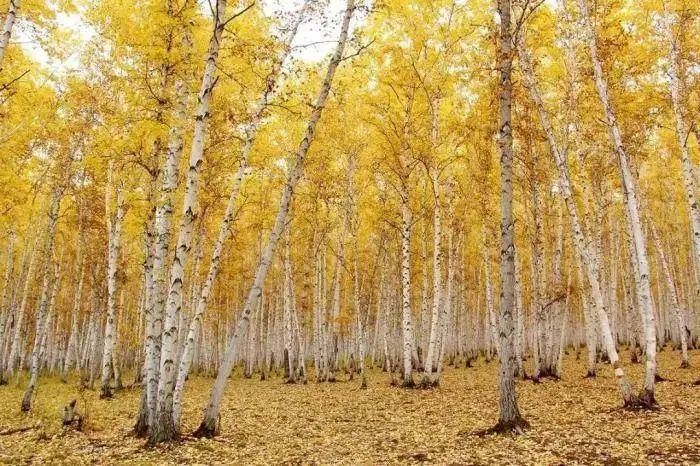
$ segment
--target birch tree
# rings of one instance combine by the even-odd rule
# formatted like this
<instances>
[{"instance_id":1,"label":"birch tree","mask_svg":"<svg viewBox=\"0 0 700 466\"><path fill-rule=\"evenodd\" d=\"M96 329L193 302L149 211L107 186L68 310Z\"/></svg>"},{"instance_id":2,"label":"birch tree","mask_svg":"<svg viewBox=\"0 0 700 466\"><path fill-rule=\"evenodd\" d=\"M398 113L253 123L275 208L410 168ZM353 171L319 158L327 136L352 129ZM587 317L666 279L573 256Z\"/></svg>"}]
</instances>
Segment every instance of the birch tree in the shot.
<instances>
[{"instance_id":1,"label":"birch tree","mask_svg":"<svg viewBox=\"0 0 700 466\"><path fill-rule=\"evenodd\" d=\"M219 410L225 387L233 366L235 353L239 338L245 333L252 311L259 298L277 243L287 224L287 218L295 187L302 175L306 156L316 134L316 128L322 114L337 69L342 60L349 33L349 26L356 7L354 0L347 0L346 6L337 47L330 61L320 90L312 109L304 136L295 155L295 159L282 193L276 218L258 264L253 282L248 292L236 327L228 343L225 355L218 371L216 379L204 417L195 435L209 437L216 435Z\"/></svg>"},{"instance_id":2,"label":"birch tree","mask_svg":"<svg viewBox=\"0 0 700 466\"><path fill-rule=\"evenodd\" d=\"M107 317L105 325L102 360L101 385L100 398L109 398L113 395L110 386L110 380L117 370L113 364L116 341L116 322L117 304L116 300L117 286L117 271L123 219L125 212L123 193L123 186L115 186L116 196L116 208L113 208L111 199L113 186L114 186L112 170L111 166L108 170L108 184L106 189L105 200L108 236L107 273Z\"/></svg>"},{"instance_id":3,"label":"birch tree","mask_svg":"<svg viewBox=\"0 0 700 466\"><path fill-rule=\"evenodd\" d=\"M499 348L500 365L499 374L499 420L493 431L511 431L520 433L530 425L520 414L516 396L514 375L515 363L514 341L515 333L513 319L515 300L515 257L513 207L513 190L512 175L513 153L512 124L512 51L513 41L511 27L511 0L498 0L498 13L500 18L498 47L499 85L499 128L498 143L500 151L501 171L501 296L499 320Z\"/></svg>"},{"instance_id":4,"label":"birch tree","mask_svg":"<svg viewBox=\"0 0 700 466\"><path fill-rule=\"evenodd\" d=\"M612 145L617 156L624 195L627 218L633 245L634 258L639 272L634 274L640 311L642 318L645 341L646 368L645 372L644 387L639 397L639 402L645 407L655 407L654 386L656 375L656 327L649 281L650 272L647 255L646 240L642 228L636 182L630 166L629 159L609 96L608 85L599 56L595 31L588 8L587 0L579 0L579 6L584 26L585 35L593 68L596 88L602 106Z\"/></svg>"}]
</instances>

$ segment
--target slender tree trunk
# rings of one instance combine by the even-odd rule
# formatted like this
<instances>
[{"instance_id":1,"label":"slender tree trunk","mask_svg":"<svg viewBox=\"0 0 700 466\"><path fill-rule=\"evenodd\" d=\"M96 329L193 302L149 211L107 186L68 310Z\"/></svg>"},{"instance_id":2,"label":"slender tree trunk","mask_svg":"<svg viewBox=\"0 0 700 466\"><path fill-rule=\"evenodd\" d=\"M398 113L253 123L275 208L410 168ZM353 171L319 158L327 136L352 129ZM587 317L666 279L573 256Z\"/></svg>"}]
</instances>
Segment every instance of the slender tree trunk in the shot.
<instances>
[{"instance_id":1,"label":"slender tree trunk","mask_svg":"<svg viewBox=\"0 0 700 466\"><path fill-rule=\"evenodd\" d=\"M33 279L35 262L36 258L38 238L32 248L27 269L24 276L23 283L23 290L20 305L15 316L14 330L9 354L6 366L4 379L8 381L14 374L15 369L18 365L20 356L20 346L22 339L22 332L24 324L24 320L28 303L30 290Z\"/></svg>"},{"instance_id":2,"label":"slender tree trunk","mask_svg":"<svg viewBox=\"0 0 700 466\"><path fill-rule=\"evenodd\" d=\"M609 96L607 81L603 73L602 65L599 58L595 32L588 9L587 0L578 0L585 28L585 33L593 68L596 87L604 112L612 143L617 154L627 214L634 246L635 259L639 269L637 280L638 299L640 306L639 310L644 324L644 332L646 343L646 366L644 387L639 400L648 407L656 406L654 395L654 386L656 374L656 336L655 319L652 306L646 243L642 229L635 181L629 165L628 156L625 149Z\"/></svg>"},{"instance_id":3,"label":"slender tree trunk","mask_svg":"<svg viewBox=\"0 0 700 466\"><path fill-rule=\"evenodd\" d=\"M306 2L300 11L296 20L285 42L285 48L275 62L266 80L266 86L260 99L256 104L250 121L245 131L246 135L240 159L239 169L236 173L224 215L221 222L216 242L213 248L208 273L199 295L193 316L190 321L189 328L180 359L173 395L173 420L176 428L179 432L181 417L181 406L182 392L191 366L197 335L201 328L201 322L220 268L220 262L224 245L230 234L231 224L234 218L239 192L248 168L248 160L254 143L265 111L276 90L277 84L283 65L291 53L291 45L302 21L307 8L310 3Z\"/></svg>"},{"instance_id":4,"label":"slender tree trunk","mask_svg":"<svg viewBox=\"0 0 700 466\"><path fill-rule=\"evenodd\" d=\"M430 336L427 355L424 361L424 375L421 384L425 386L433 386L432 373L436 358L440 327L440 321L439 321L442 302L441 292L442 290L442 275L441 226L440 199L441 198L437 167L431 174L432 187L434 200L433 227L433 296L432 311L430 329Z\"/></svg>"},{"instance_id":5,"label":"slender tree trunk","mask_svg":"<svg viewBox=\"0 0 700 466\"><path fill-rule=\"evenodd\" d=\"M4 384L4 359L5 353L4 351L7 331L6 327L7 323L11 317L12 311L12 300L11 295L12 281L12 277L14 269L14 251L15 235L13 231L10 231L8 237L8 247L6 261L6 267L2 298L0 302L0 385Z\"/></svg>"},{"instance_id":6,"label":"slender tree trunk","mask_svg":"<svg viewBox=\"0 0 700 466\"><path fill-rule=\"evenodd\" d=\"M500 19L500 30L498 58L500 75L499 90L499 144L501 164L501 263L500 267L501 283L501 294L499 328L500 363L499 380L499 420L494 429L498 431L513 431L519 433L530 425L519 413L516 395L514 375L515 356L514 351L514 333L513 316L515 300L514 287L514 265L515 255L513 209L513 184L512 180L513 144L511 129L512 83L511 79L512 63L511 0L498 0L498 8Z\"/></svg>"},{"instance_id":7,"label":"slender tree trunk","mask_svg":"<svg viewBox=\"0 0 700 466\"><path fill-rule=\"evenodd\" d=\"M296 153L294 164L281 196L279 209L272 229L266 245L262 253L256 272L254 280L249 290L239 319L234 332L229 340L227 350L220 366L203 421L197 431L197 435L210 437L216 434L218 417L221 402L228 378L233 367L236 348L238 340L245 331L252 311L261 294L262 287L274 254L277 243L286 226L288 214L293 195L294 189L302 174L306 156L316 133L316 127L320 118L328 96L336 70L341 61L348 37L349 25L355 9L354 0L347 0L347 4L337 48L329 64L328 69L311 114L305 134Z\"/></svg>"},{"instance_id":8,"label":"slender tree trunk","mask_svg":"<svg viewBox=\"0 0 700 466\"><path fill-rule=\"evenodd\" d=\"M680 151L683 170L683 179L685 195L688 206L688 212L690 219L695 266L694 268L696 280L700 279L700 274L698 270L700 266L700 207L697 201L695 187L696 182L693 164L687 141L690 135L689 126L685 118L682 104L683 82L681 78L679 48L674 32L674 26L678 23L676 14L669 11L668 3L664 0L665 26L666 37L669 45L669 68L668 73L672 107L675 123L676 136ZM700 286L696 286L696 295L700 294Z\"/></svg>"},{"instance_id":9,"label":"slender tree trunk","mask_svg":"<svg viewBox=\"0 0 700 466\"><path fill-rule=\"evenodd\" d=\"M518 42L521 67L526 85L537 108L540 122L547 137L548 142L558 170L559 178L559 186L566 205L569 216L573 239L580 256L580 261L584 267L589 284L592 299L599 321L602 338L611 363L614 368L624 402L628 405L637 402L631 386L625 377L614 342L600 285L597 267L590 246L591 242L584 235L572 193L567 162L556 141L549 117L538 91L532 69L531 62L524 38ZM588 344L593 343L589 337ZM589 352L593 350L589 347Z\"/></svg>"},{"instance_id":10,"label":"slender tree trunk","mask_svg":"<svg viewBox=\"0 0 700 466\"><path fill-rule=\"evenodd\" d=\"M658 253L670 297L671 306L676 319L679 331L679 337L681 345L681 368L686 368L690 367L688 352L688 345L687 336L689 332L685 319L684 312L679 301L677 290L662 244L655 226L651 223L651 234Z\"/></svg>"},{"instance_id":11,"label":"slender tree trunk","mask_svg":"<svg viewBox=\"0 0 700 466\"><path fill-rule=\"evenodd\" d=\"M13 27L16 20L20 4L20 0L10 0L7 13L5 17L2 34L0 37L0 72L3 68L3 63L8 44L11 37Z\"/></svg>"},{"instance_id":12,"label":"slender tree trunk","mask_svg":"<svg viewBox=\"0 0 700 466\"><path fill-rule=\"evenodd\" d=\"M81 211L79 217L77 252L77 270L71 315L69 335L64 362L61 375L62 381L66 381L69 372L74 365L77 365L79 359L78 354L78 319L82 301L82 294L84 279L84 265L83 246L84 242L83 233L83 217Z\"/></svg>"},{"instance_id":13,"label":"slender tree trunk","mask_svg":"<svg viewBox=\"0 0 700 466\"><path fill-rule=\"evenodd\" d=\"M108 239L107 284L107 316L105 326L102 360L102 370L100 384L101 389L100 398L108 398L112 396L110 381L115 370L112 364L116 338L116 314L117 272L119 253L119 244L121 240L122 223L125 212L124 208L123 193L121 187L116 187L116 209L113 214L111 204L112 174L110 166L108 185L106 189L106 208Z\"/></svg>"},{"instance_id":14,"label":"slender tree trunk","mask_svg":"<svg viewBox=\"0 0 700 466\"><path fill-rule=\"evenodd\" d=\"M30 368L30 380L24 394L20 409L25 412L31 409L32 397L37 384L40 366L40 355L43 351L42 344L45 340L45 336L49 306L50 294L49 284L51 280L51 263L61 201L63 194L62 190L58 187L53 189L48 215L48 229L43 252L44 257L42 287L42 291L36 316L36 328L34 344L31 357Z\"/></svg>"}]
</instances>

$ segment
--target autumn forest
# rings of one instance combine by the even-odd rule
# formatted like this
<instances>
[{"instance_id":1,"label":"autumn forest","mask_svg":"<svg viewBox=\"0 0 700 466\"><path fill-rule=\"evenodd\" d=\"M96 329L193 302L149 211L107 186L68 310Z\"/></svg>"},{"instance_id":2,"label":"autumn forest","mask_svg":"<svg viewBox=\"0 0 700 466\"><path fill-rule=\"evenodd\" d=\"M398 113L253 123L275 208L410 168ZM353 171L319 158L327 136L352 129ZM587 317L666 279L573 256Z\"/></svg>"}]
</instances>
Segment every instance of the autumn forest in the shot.
<instances>
[{"instance_id":1,"label":"autumn forest","mask_svg":"<svg viewBox=\"0 0 700 466\"><path fill-rule=\"evenodd\" d=\"M441 464L700 464L700 71L700 3L689 0L0 0L0 462L17 463Z\"/></svg>"}]
</instances>

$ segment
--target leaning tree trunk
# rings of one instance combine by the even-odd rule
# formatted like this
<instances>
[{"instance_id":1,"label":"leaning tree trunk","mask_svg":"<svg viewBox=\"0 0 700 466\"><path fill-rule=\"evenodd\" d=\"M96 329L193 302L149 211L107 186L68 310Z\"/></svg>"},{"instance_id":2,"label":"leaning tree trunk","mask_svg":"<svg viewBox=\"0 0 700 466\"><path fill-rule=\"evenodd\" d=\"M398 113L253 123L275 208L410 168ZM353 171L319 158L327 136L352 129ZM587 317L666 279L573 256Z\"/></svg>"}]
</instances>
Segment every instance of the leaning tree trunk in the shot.
<instances>
[{"instance_id":1,"label":"leaning tree trunk","mask_svg":"<svg viewBox=\"0 0 700 466\"><path fill-rule=\"evenodd\" d=\"M6 337L6 324L9 319L12 310L11 301L11 294L12 276L14 268L14 246L15 236L13 231L10 231L8 236L8 247L6 261L6 268L2 299L0 302L0 385L4 384L4 352Z\"/></svg>"},{"instance_id":2,"label":"leaning tree trunk","mask_svg":"<svg viewBox=\"0 0 700 466\"><path fill-rule=\"evenodd\" d=\"M171 440L179 434L173 413L173 395L175 384L175 364L178 354L178 317L182 308L184 271L189 255L196 216L196 208L199 186L200 171L203 159L211 99L216 81L217 62L222 38L227 21L224 17L227 4L227 0L218 0L214 11L213 28L201 84L194 121L193 137L185 188L179 233L170 269L170 279L165 309L159 370L156 417L150 431L149 442L153 444ZM176 163L172 170L176 173ZM169 156L169 161L176 158Z\"/></svg>"},{"instance_id":3,"label":"leaning tree trunk","mask_svg":"<svg viewBox=\"0 0 700 466\"><path fill-rule=\"evenodd\" d=\"M20 355L20 345L22 338L22 330L30 293L33 278L37 249L37 245L39 240L38 237L32 248L27 269L22 280L23 290L20 305L14 317L14 329L8 357L5 369L4 379L9 381L13 374L15 369L18 364Z\"/></svg>"},{"instance_id":4,"label":"leaning tree trunk","mask_svg":"<svg viewBox=\"0 0 700 466\"><path fill-rule=\"evenodd\" d=\"M518 43L520 64L523 72L524 82L537 108L540 121L548 141L551 152L555 160L559 176L559 186L568 211L573 239L580 257L580 262L584 267L591 290L591 296L600 324L602 339L609 356L611 365L613 365L623 399L626 404L632 404L636 402L631 386L625 377L614 342L602 293L597 269L591 248L591 240L584 235L573 196L567 162L557 143L549 117L536 84L529 54L523 37ZM589 337L588 344L593 343Z\"/></svg>"},{"instance_id":5,"label":"leaning tree trunk","mask_svg":"<svg viewBox=\"0 0 700 466\"><path fill-rule=\"evenodd\" d=\"M208 273L196 302L195 311L190 322L179 365L173 393L173 419L176 429L179 430L181 417L181 405L182 393L192 362L197 335L201 326L201 322L220 268L220 263L224 245L230 234L231 224L234 218L239 193L245 175L248 169L248 160L260 126L264 112L273 96L277 87L277 83L284 64L291 53L291 45L303 19L305 10L310 3L306 2L285 42L285 48L275 62L266 80L265 88L262 95L256 104L250 121L245 131L246 135L240 158L239 168L235 175L225 212L221 222L216 242L213 248Z\"/></svg>"},{"instance_id":6,"label":"leaning tree trunk","mask_svg":"<svg viewBox=\"0 0 700 466\"><path fill-rule=\"evenodd\" d=\"M676 15L668 11L667 2L663 1L666 17L665 30L669 46L669 68L668 73L672 107L675 121L676 138L680 149L683 172L683 180L686 200L688 205L688 213L690 217L694 257L696 280L698 279L700 264L700 207L697 201L695 187L696 182L693 162L689 152L688 144L689 132L688 124L684 116L683 107L681 99L683 92L683 82L681 78L679 48L673 29ZM700 293L700 287L697 287L696 293ZM697 132L697 125L694 126Z\"/></svg>"},{"instance_id":7,"label":"leaning tree trunk","mask_svg":"<svg viewBox=\"0 0 700 466\"><path fill-rule=\"evenodd\" d=\"M64 192L59 188L55 188L52 194L51 202L48 214L48 230L45 244L43 252L44 256L42 290L36 317L36 328L34 344L31 357L30 368L30 380L24 394L20 409L25 412L31 409L32 396L37 384L40 365L40 356L43 351L42 344L46 330L47 318L50 297L51 265L54 244L60 208L61 200Z\"/></svg>"},{"instance_id":8,"label":"leaning tree trunk","mask_svg":"<svg viewBox=\"0 0 700 466\"><path fill-rule=\"evenodd\" d=\"M11 37L13 27L19 10L20 0L10 0L3 28L2 34L0 37L0 72L3 67L3 63L8 44Z\"/></svg>"},{"instance_id":9,"label":"leaning tree trunk","mask_svg":"<svg viewBox=\"0 0 700 466\"><path fill-rule=\"evenodd\" d=\"M337 48L329 64L326 75L312 111L304 136L296 153L293 167L283 190L274 224L258 264L254 280L250 288L234 332L229 340L227 349L218 371L217 376L203 420L195 434L202 436L210 437L216 434L218 416L221 402L228 378L233 367L237 344L238 340L247 328L251 313L260 296L263 284L273 257L276 246L286 226L288 214L294 190L302 174L306 156L316 134L316 128L329 94L335 73L341 61L348 37L349 25L355 9L355 0L347 0L347 5Z\"/></svg>"},{"instance_id":10,"label":"leaning tree trunk","mask_svg":"<svg viewBox=\"0 0 700 466\"><path fill-rule=\"evenodd\" d=\"M624 194L627 216L630 227L635 257L639 271L636 282L640 312L644 327L646 365L644 387L640 397L641 402L647 406L655 406L654 387L656 372L656 330L649 279L650 274L647 256L646 242L642 228L635 182L609 95L607 82L599 56L595 32L588 9L587 0L578 0L585 29L585 34L593 67L595 82L599 98L602 105L612 144L617 155Z\"/></svg>"},{"instance_id":11,"label":"leaning tree trunk","mask_svg":"<svg viewBox=\"0 0 700 466\"><path fill-rule=\"evenodd\" d=\"M681 368L686 368L690 367L688 352L688 327L685 320L685 316L678 297L678 293L662 244L655 226L651 223L651 234L659 256L667 286L673 312L676 319L679 331L679 335L681 346Z\"/></svg>"}]
</instances>

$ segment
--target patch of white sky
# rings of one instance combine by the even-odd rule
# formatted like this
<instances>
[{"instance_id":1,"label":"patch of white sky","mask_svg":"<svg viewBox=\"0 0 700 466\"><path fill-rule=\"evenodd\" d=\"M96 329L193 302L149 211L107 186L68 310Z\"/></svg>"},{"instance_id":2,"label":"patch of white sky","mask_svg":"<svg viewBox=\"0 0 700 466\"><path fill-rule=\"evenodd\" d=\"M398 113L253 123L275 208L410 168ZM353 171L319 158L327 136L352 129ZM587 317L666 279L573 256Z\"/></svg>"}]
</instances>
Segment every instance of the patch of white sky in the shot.
<instances>
[{"instance_id":1,"label":"patch of white sky","mask_svg":"<svg viewBox=\"0 0 700 466\"><path fill-rule=\"evenodd\" d=\"M68 53L62 57L53 56L45 49L30 28L20 27L16 28L13 42L21 45L30 56L55 75L64 75L79 70L81 56L85 45L96 35L96 31L85 21L83 15L79 11L70 13L58 12L56 16L56 27L69 34L70 39ZM324 13L311 15L299 28L293 44L295 56L299 59L310 62L320 61L334 49L340 26L340 20L345 4L345 0L322 0ZM260 0L259 3L265 14L271 17L289 18L289 16L300 9L305 0ZM209 8L205 2L199 1L204 8Z\"/></svg>"}]
</instances>

